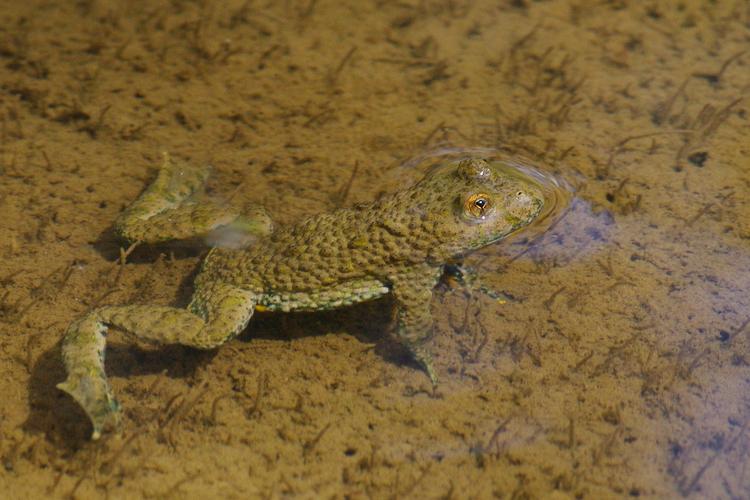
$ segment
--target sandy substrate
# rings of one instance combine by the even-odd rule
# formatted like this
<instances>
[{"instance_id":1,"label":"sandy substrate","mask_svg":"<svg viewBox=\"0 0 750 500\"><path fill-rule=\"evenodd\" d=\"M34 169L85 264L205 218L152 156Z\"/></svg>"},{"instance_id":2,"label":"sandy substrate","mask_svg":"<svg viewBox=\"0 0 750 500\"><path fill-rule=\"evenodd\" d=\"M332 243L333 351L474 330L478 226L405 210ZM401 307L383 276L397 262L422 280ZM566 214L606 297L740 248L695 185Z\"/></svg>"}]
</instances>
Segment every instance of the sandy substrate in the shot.
<instances>
[{"instance_id":1,"label":"sandy substrate","mask_svg":"<svg viewBox=\"0 0 750 500\"><path fill-rule=\"evenodd\" d=\"M750 494L750 200L750 8L745 1L622 2L521 1L213 1L53 2L5 0L0 6L0 488L4 498L262 497L403 498L579 498L644 497L747 498ZM153 178L163 150L184 161L215 166L211 186L216 196L261 202L281 224L342 205L367 201L415 180L445 148L497 148L527 157L576 187L576 196L564 218L536 240L528 236L485 250L470 260L488 282L513 298L502 304L447 289L434 299L436 364L442 380L436 394L388 335L392 304L380 301L333 313L256 316L243 336L211 354L174 346L143 351L112 332L107 368L124 408L123 432L98 443L88 442L89 422L70 398L53 387L64 378L59 343L67 324L97 305L115 303L186 304L202 249L193 247L138 248L122 267L111 223Z\"/></svg>"}]
</instances>

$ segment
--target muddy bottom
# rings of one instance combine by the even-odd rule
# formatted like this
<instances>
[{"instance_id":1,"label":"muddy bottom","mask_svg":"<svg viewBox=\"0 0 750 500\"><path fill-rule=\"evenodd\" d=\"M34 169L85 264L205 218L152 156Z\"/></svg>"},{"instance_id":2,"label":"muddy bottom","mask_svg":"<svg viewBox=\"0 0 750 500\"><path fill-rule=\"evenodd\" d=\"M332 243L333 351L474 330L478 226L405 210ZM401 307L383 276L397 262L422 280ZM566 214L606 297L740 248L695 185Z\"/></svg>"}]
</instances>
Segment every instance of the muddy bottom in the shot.
<instances>
[{"instance_id":1,"label":"muddy bottom","mask_svg":"<svg viewBox=\"0 0 750 500\"><path fill-rule=\"evenodd\" d=\"M0 490L6 498L255 498L299 497L359 498L583 498L642 497L747 498L750 494L750 368L750 117L750 8L742 1L625 2L515 1L217 1L51 2L6 0L0 7L0 350ZM261 203L281 225L320 212L373 200L416 180L446 153L480 149L525 157L575 192L556 223L483 250L467 259L487 283L504 293L502 300L441 287L433 300L435 365L442 380L436 391L389 334L393 307L388 299L318 314L257 314L241 336L214 352L134 346L115 330L109 336L107 371L124 409L122 432L91 443L89 421L73 401L54 387L64 376L59 343L68 324L98 305L138 303L184 306L189 300L194 275L205 249L192 244L137 248L123 263L112 222L154 177L164 150L181 161L214 166L210 194L219 198Z\"/></svg>"}]
</instances>

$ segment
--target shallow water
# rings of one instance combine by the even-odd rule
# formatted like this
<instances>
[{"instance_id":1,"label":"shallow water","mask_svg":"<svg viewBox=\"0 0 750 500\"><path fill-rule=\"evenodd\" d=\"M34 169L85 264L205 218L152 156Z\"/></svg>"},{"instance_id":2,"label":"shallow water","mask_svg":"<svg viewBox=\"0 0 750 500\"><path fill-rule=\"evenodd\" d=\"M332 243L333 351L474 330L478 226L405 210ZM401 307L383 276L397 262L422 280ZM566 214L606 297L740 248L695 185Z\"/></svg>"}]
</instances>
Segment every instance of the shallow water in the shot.
<instances>
[{"instance_id":1,"label":"shallow water","mask_svg":"<svg viewBox=\"0 0 750 500\"><path fill-rule=\"evenodd\" d=\"M739 498L749 497L750 347L750 123L748 118L750 11L745 1L581 4L569 1L239 2L4 2L0 8L0 388L5 397L0 407L0 490L10 497L283 497L568 498L654 497ZM436 392L388 335L392 304L383 300L328 314L257 314L242 337L209 354L176 347L140 350L113 332L106 367L125 410L122 434L97 443L88 442L89 422L72 401L53 387L63 379L59 342L68 323L97 305L120 303L186 304L202 249L186 245L135 249L124 266L111 227L118 214L152 180L163 150L187 162L214 165L210 196L266 206L278 223L291 223L309 214L369 201L417 180L434 165L465 154L521 159L538 170L559 201L541 224L466 258L487 285L502 292L501 300L441 285L433 301L435 358L441 382Z\"/></svg>"}]
</instances>

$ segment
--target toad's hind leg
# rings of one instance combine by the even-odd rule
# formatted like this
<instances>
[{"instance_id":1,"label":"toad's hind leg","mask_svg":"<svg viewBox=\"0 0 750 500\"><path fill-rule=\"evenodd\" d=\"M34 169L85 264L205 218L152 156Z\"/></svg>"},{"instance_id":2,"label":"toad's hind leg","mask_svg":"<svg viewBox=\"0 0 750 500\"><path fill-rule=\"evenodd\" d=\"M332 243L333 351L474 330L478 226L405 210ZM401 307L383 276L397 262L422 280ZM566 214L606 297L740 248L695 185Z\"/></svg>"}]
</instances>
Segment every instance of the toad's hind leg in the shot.
<instances>
[{"instance_id":1,"label":"toad's hind leg","mask_svg":"<svg viewBox=\"0 0 750 500\"><path fill-rule=\"evenodd\" d=\"M68 376L58 387L72 396L86 412L93 425L92 439L98 439L105 428L119 426L120 419L119 406L107 381L104 366L107 327L114 327L123 331L131 338L153 344L179 344L201 349L210 349L218 346L240 333L248 323L258 299L256 294L226 284L216 284L197 291L187 310L163 306L135 305L131 306L106 306L95 310L71 325L66 332L62 348L64 362Z\"/></svg>"},{"instance_id":2,"label":"toad's hind leg","mask_svg":"<svg viewBox=\"0 0 750 500\"><path fill-rule=\"evenodd\" d=\"M258 207L246 209L242 215L237 207L218 203L203 196L203 189L210 172L209 168L174 163L169 156L165 153L164 162L155 180L118 218L115 224L115 232L121 238L129 242L155 243L199 237L211 238L211 232L221 229L225 232L229 229L233 236L231 246L245 246L255 238L268 234L272 228L272 223L265 211Z\"/></svg>"}]
</instances>

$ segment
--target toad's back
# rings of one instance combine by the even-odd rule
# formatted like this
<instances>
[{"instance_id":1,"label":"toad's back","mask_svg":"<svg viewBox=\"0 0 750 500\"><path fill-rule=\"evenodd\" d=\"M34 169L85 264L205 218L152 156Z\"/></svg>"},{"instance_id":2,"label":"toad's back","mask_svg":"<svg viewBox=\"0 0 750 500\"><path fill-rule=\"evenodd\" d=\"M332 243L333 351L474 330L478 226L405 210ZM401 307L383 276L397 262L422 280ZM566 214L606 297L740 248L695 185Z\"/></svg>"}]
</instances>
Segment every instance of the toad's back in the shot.
<instances>
[{"instance_id":1,"label":"toad's back","mask_svg":"<svg viewBox=\"0 0 750 500\"><path fill-rule=\"evenodd\" d=\"M242 250L214 249L203 267L201 279L218 280L264 292L313 292L367 279L379 281L379 288L388 282L388 277L399 272L405 267L424 262L429 259L429 251L440 236L436 232L440 227L431 222L431 214L421 204L419 211L414 209L414 196L419 194L419 190L409 190L373 203L316 215L296 225L280 228L248 249Z\"/></svg>"},{"instance_id":2,"label":"toad's back","mask_svg":"<svg viewBox=\"0 0 750 500\"><path fill-rule=\"evenodd\" d=\"M247 249L239 251L215 249L204 265L198 284L219 281L250 289L258 293L313 293L333 288L344 293L347 286L362 287L362 280L377 282L378 289L388 285L400 275L422 266L431 275L451 258L487 244L528 223L529 216L535 214L541 204L530 204L529 183L491 168L485 163L469 164L449 164L437 169L413 186L372 203L316 215L298 224L280 228ZM490 200L492 204L478 208L473 203ZM476 215L466 211L467 202L470 210L481 210Z\"/></svg>"}]
</instances>

